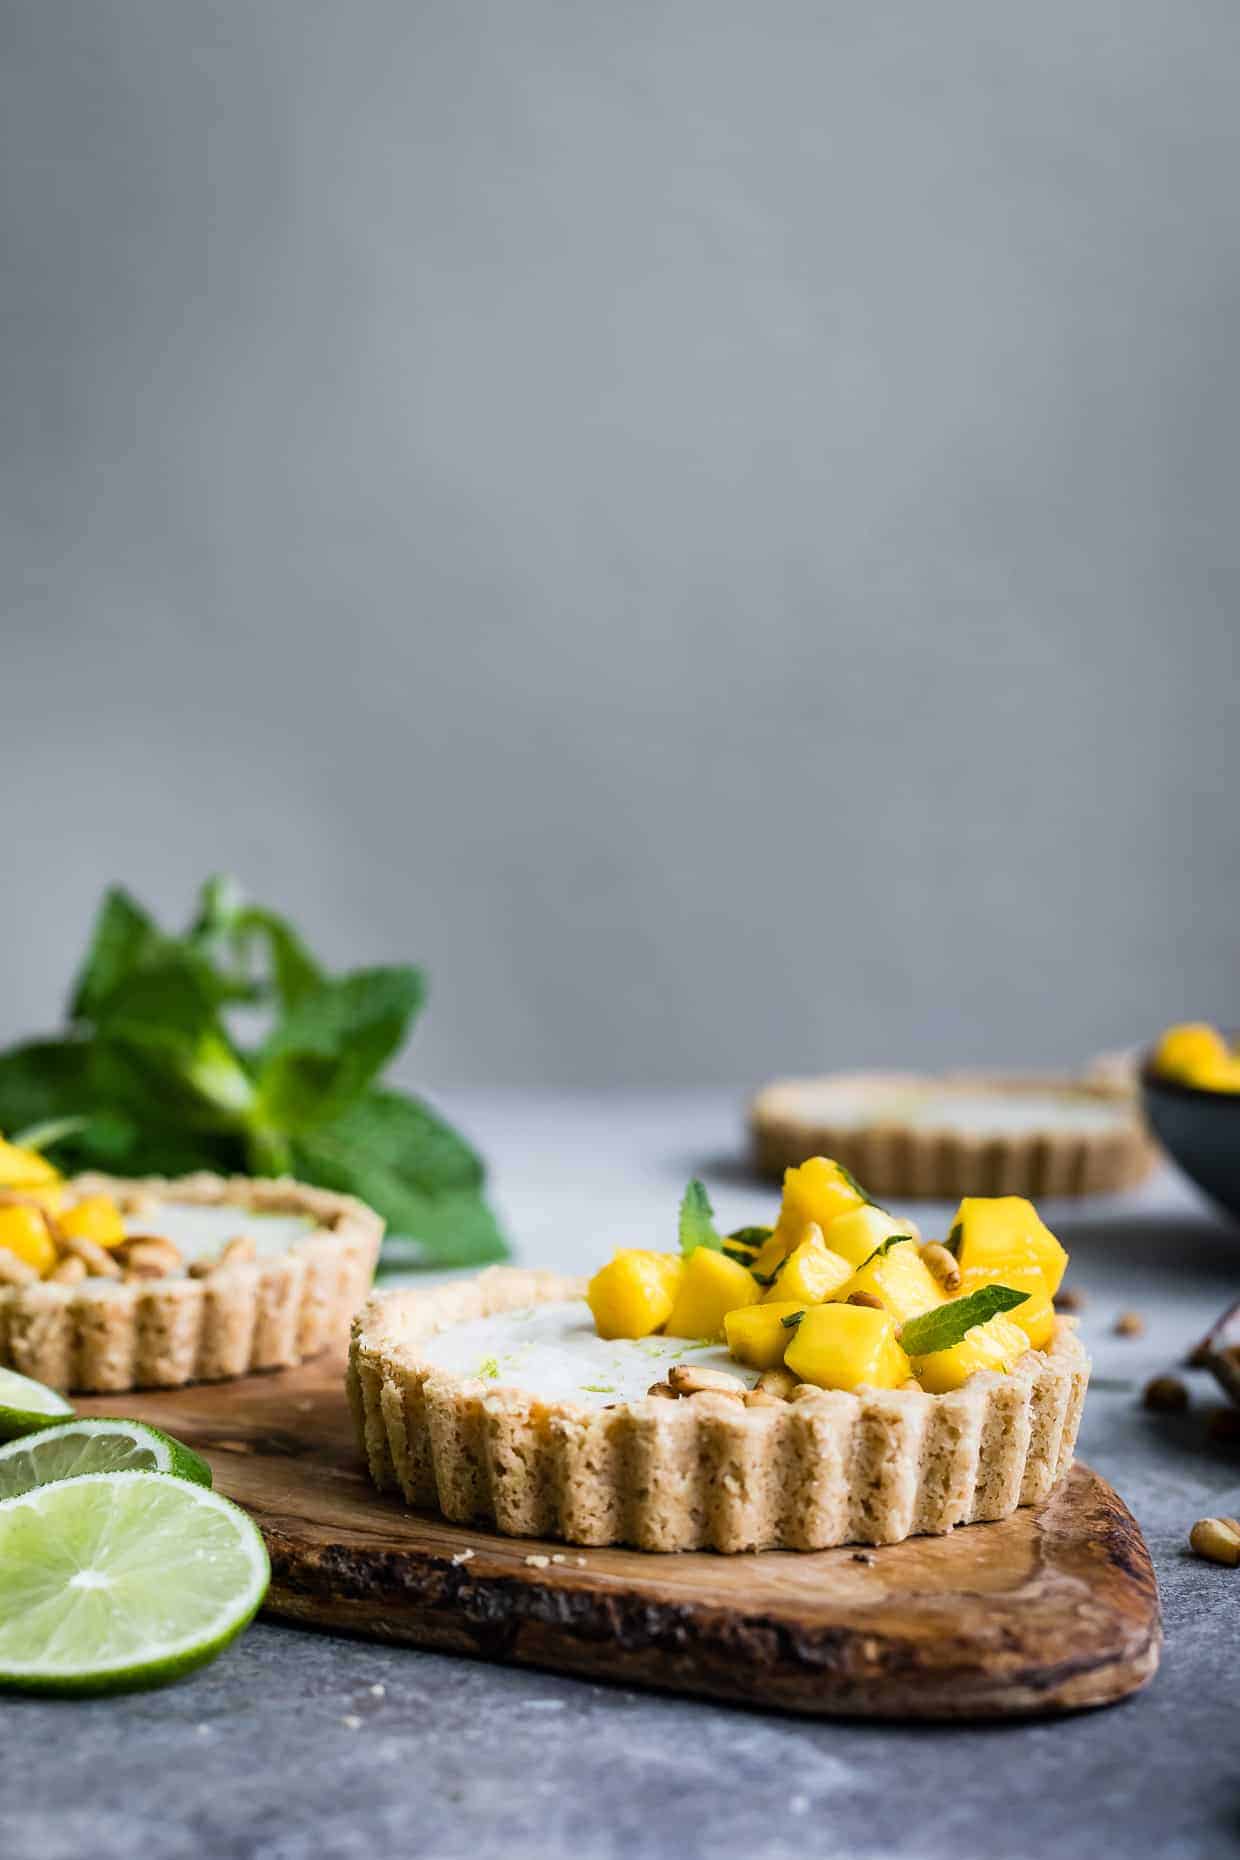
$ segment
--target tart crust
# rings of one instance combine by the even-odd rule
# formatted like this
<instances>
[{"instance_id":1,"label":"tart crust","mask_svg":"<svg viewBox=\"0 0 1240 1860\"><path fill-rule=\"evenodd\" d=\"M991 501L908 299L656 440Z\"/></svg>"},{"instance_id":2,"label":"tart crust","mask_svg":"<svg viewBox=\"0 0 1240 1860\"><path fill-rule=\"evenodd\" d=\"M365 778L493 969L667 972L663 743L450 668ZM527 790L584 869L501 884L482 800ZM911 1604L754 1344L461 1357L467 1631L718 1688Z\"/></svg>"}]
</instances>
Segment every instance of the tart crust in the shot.
<instances>
[{"instance_id":1,"label":"tart crust","mask_svg":"<svg viewBox=\"0 0 1240 1860\"><path fill-rule=\"evenodd\" d=\"M79 1176L65 1185L75 1193L108 1193L120 1199L141 1195L188 1204L236 1206L242 1218L246 1212L299 1214L315 1220L315 1228L275 1256L219 1268L204 1279L178 1275L133 1284L97 1279L71 1286L50 1282L0 1289L0 1363L57 1388L86 1392L114 1392L234 1378L255 1370L291 1367L345 1338L349 1320L371 1285L383 1231L382 1219L357 1199L286 1179L256 1179L199 1173L180 1178L123 1179L96 1174ZM158 1210L151 1210L151 1228L158 1230Z\"/></svg>"},{"instance_id":2,"label":"tart crust","mask_svg":"<svg viewBox=\"0 0 1240 1860\"><path fill-rule=\"evenodd\" d=\"M755 1161L760 1172L773 1177L819 1153L837 1159L875 1195L948 1201L963 1196L1016 1194L1032 1198L1114 1193L1135 1187L1153 1168L1158 1154L1144 1127L1132 1090L1112 1076L1097 1074L1085 1077L955 1073L935 1077L906 1073L862 1072L805 1080L779 1080L760 1090L749 1107L749 1124ZM984 1134L903 1122L882 1110L883 1097L932 1087L937 1092L1002 1095L1050 1091L1117 1106L1129 1114L1108 1130L1073 1130L1050 1124L1010 1133ZM859 1101L870 1095L877 1099L872 1120L838 1123L805 1106L806 1094L826 1086L855 1089Z\"/></svg>"},{"instance_id":3,"label":"tart crust","mask_svg":"<svg viewBox=\"0 0 1240 1860\"><path fill-rule=\"evenodd\" d=\"M948 1395L913 1390L818 1393L778 1407L748 1406L724 1394L703 1393L675 1401L651 1398L600 1409L554 1401L447 1371L424 1360L422 1345L449 1326L538 1303L582 1297L586 1281L548 1273L496 1267L475 1278L430 1290L395 1290L373 1295L354 1320L346 1383L361 1446L375 1485L458 1523L483 1518L505 1535L555 1537L584 1546L630 1544L649 1551L815 1549L846 1543L883 1544L1006 1515L1043 1499L1071 1464L1090 1365L1070 1320L1060 1319L1049 1351L1026 1353L1011 1375L980 1374Z\"/></svg>"}]
</instances>

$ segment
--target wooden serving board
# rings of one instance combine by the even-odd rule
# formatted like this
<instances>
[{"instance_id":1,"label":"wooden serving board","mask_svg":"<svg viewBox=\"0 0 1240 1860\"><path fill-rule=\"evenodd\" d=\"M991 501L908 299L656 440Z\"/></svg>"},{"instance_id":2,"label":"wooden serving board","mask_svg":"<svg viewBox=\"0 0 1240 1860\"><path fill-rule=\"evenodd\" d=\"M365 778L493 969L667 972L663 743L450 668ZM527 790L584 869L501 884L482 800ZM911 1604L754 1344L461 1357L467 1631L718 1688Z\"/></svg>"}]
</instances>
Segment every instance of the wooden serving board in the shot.
<instances>
[{"instance_id":1,"label":"wooden serving board","mask_svg":"<svg viewBox=\"0 0 1240 1860\"><path fill-rule=\"evenodd\" d=\"M867 1552L660 1555L503 1537L412 1511L372 1489L354 1443L339 1361L321 1360L301 1369L188 1389L79 1400L80 1413L123 1413L148 1420L191 1444L210 1461L218 1488L246 1507L264 1531L274 1569L266 1612L280 1620L449 1652L812 1714L945 1719L1045 1714L1117 1702L1144 1684L1157 1667L1161 1639L1157 1587L1147 1549L1132 1515L1101 1477L1079 1464L1046 1504L1003 1521Z\"/></svg>"}]
</instances>

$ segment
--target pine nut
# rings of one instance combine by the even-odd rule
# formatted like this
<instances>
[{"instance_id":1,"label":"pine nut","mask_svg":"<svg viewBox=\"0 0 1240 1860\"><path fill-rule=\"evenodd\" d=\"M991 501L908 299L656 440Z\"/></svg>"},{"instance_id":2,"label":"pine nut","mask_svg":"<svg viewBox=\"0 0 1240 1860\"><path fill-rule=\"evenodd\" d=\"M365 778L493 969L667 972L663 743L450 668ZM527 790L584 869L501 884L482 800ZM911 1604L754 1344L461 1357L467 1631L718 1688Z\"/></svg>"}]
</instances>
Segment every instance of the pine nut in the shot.
<instances>
[{"instance_id":1,"label":"pine nut","mask_svg":"<svg viewBox=\"0 0 1240 1860\"><path fill-rule=\"evenodd\" d=\"M676 1395L685 1396L708 1392L726 1394L742 1400L746 1390L744 1383L726 1372L682 1364L671 1367L667 1380Z\"/></svg>"},{"instance_id":2,"label":"pine nut","mask_svg":"<svg viewBox=\"0 0 1240 1860\"><path fill-rule=\"evenodd\" d=\"M110 1251L91 1240L77 1236L62 1236L59 1243L63 1254L80 1259L86 1267L88 1277L121 1278L121 1267Z\"/></svg>"},{"instance_id":3,"label":"pine nut","mask_svg":"<svg viewBox=\"0 0 1240 1860\"><path fill-rule=\"evenodd\" d=\"M84 1280L88 1275L88 1270L84 1261L79 1257L68 1255L61 1259L49 1276L50 1282L64 1284L76 1284Z\"/></svg>"},{"instance_id":4,"label":"pine nut","mask_svg":"<svg viewBox=\"0 0 1240 1860\"><path fill-rule=\"evenodd\" d=\"M847 1304L865 1308L881 1310L885 1309L883 1302L877 1295L865 1290L860 1290L848 1295Z\"/></svg>"},{"instance_id":5,"label":"pine nut","mask_svg":"<svg viewBox=\"0 0 1240 1860\"><path fill-rule=\"evenodd\" d=\"M920 1257L937 1282L947 1291L956 1291L961 1283L961 1272L957 1259L939 1242L932 1242L922 1247Z\"/></svg>"},{"instance_id":6,"label":"pine nut","mask_svg":"<svg viewBox=\"0 0 1240 1860\"><path fill-rule=\"evenodd\" d=\"M38 1281L40 1275L34 1267L7 1248L0 1247L0 1284L15 1286L23 1286Z\"/></svg>"},{"instance_id":7,"label":"pine nut","mask_svg":"<svg viewBox=\"0 0 1240 1860\"><path fill-rule=\"evenodd\" d=\"M784 1400L788 1400L799 1385L799 1380L792 1371L783 1366L763 1371L759 1376L756 1385L756 1389Z\"/></svg>"},{"instance_id":8,"label":"pine nut","mask_svg":"<svg viewBox=\"0 0 1240 1860\"><path fill-rule=\"evenodd\" d=\"M1230 1527L1230 1522L1215 1518L1205 1518L1195 1523L1190 1534L1190 1545L1197 1554L1208 1560L1233 1567L1240 1564L1240 1531Z\"/></svg>"}]
</instances>

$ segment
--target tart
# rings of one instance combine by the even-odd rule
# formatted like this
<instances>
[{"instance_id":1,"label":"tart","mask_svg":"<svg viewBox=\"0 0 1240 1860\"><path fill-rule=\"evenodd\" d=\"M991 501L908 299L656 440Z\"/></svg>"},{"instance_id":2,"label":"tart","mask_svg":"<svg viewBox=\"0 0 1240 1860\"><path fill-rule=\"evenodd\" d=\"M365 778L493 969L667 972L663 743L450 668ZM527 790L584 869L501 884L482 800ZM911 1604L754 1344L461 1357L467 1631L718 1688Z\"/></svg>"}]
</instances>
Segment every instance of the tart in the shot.
<instances>
[{"instance_id":1,"label":"tart","mask_svg":"<svg viewBox=\"0 0 1240 1860\"><path fill-rule=\"evenodd\" d=\"M1121 1192L1138 1184L1153 1168L1156 1152L1145 1131L1131 1087L1110 1076L1049 1078L960 1073L936 1077L911 1073L860 1073L777 1081L761 1090L750 1105L749 1120L754 1158L761 1173L773 1175L826 1151L867 1181L876 1195L949 1200L967 1194L1043 1197Z\"/></svg>"},{"instance_id":2,"label":"tart","mask_svg":"<svg viewBox=\"0 0 1240 1860\"><path fill-rule=\"evenodd\" d=\"M1001 1516L1043 1499L1071 1464L1090 1366L1071 1322L1055 1315L1050 1302L1066 1257L1027 1205L965 1204L953 1234L945 1287L916 1236L858 1196L822 1220L825 1158L814 1179L787 1184L779 1226L692 1242L682 1257L625 1249L589 1280L505 1267L431 1290L401 1289L372 1295L354 1321L346 1381L361 1448L375 1486L460 1523L484 1519L506 1535L552 1537L583 1546L630 1544L649 1551L815 1549L851 1542L881 1545ZM815 1276L804 1250L832 1255ZM1022 1274L1027 1292L999 1282Z\"/></svg>"},{"instance_id":3,"label":"tart","mask_svg":"<svg viewBox=\"0 0 1240 1860\"><path fill-rule=\"evenodd\" d=\"M356 1199L290 1181L196 1174L178 1179L123 1179L91 1174L60 1183L51 1171L48 1178L0 1190L0 1363L57 1388L91 1392L177 1386L295 1365L346 1337L349 1319L370 1286L384 1229L380 1218Z\"/></svg>"}]
</instances>

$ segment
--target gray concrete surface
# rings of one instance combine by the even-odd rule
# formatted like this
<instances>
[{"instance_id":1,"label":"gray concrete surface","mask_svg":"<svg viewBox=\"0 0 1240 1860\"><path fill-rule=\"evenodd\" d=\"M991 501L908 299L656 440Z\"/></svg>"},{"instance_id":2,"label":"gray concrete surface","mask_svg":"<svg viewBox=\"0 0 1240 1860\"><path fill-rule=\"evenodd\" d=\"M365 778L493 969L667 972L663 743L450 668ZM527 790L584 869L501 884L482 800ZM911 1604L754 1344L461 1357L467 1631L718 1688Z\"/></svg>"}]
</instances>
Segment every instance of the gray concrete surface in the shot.
<instances>
[{"instance_id":1,"label":"gray concrete surface","mask_svg":"<svg viewBox=\"0 0 1240 1860\"><path fill-rule=\"evenodd\" d=\"M1226 1013L1240 905L1236 820L1237 360L1240 13L1232 0L832 0L640 0L570 7L559 0L0 0L0 770L11 818L5 879L38 913L0 912L0 1039L53 1017L102 885L122 877L171 913L208 869L224 864L298 916L335 962L421 957L436 982L417 1070L441 1083L738 1083L823 1063L1061 1062L1189 1015Z\"/></svg>"},{"instance_id":2,"label":"gray concrete surface","mask_svg":"<svg viewBox=\"0 0 1240 1860\"><path fill-rule=\"evenodd\" d=\"M1208 1444L1203 1419L1215 1397L1199 1379L1190 1415L1149 1417L1136 1402L1144 1378L1172 1363L1240 1284L1240 1230L1220 1225L1169 1175L1126 1201L1049 1213L1073 1252L1072 1282L1089 1293L1082 1326L1096 1361L1081 1447L1130 1502L1153 1548L1168 1636L1162 1669L1146 1693L1120 1708L1058 1722L981 1730L816 1724L259 1625L207 1672L169 1692L78 1705L6 1700L0 1708L3 1849L12 1860L370 1860L379 1853L449 1860L706 1860L733 1854L775 1860L1093 1860L1105 1855L1209 1860L1240 1848L1240 1783L1234 1715L1240 1575L1188 1557L1185 1532L1201 1512L1240 1510L1240 1450ZM596 1257L617 1240L671 1234L676 1196L691 1168L705 1167L721 1214L740 1221L768 1204L735 1170L736 1106L720 1095L575 1100L465 1096L452 1104L496 1157L500 1194L525 1260L563 1265ZM1131 1342L1109 1334L1117 1310L1132 1307L1146 1315L1147 1335Z\"/></svg>"}]
</instances>

